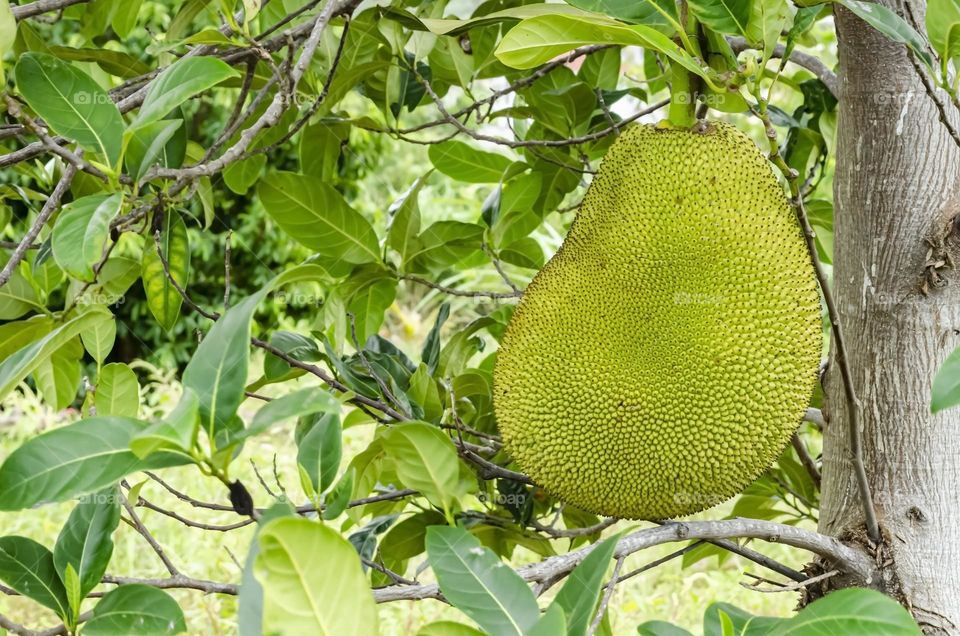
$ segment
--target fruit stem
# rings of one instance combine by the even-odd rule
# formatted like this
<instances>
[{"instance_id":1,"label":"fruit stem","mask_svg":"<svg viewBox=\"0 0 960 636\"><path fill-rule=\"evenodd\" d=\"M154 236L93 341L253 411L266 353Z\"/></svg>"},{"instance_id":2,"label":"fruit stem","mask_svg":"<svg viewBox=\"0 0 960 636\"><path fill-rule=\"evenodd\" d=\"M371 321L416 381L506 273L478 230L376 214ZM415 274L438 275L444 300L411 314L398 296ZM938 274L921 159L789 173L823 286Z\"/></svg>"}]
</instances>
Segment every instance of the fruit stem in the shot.
<instances>
[{"instance_id":1,"label":"fruit stem","mask_svg":"<svg viewBox=\"0 0 960 636\"><path fill-rule=\"evenodd\" d=\"M700 78L676 62L671 62L670 66L671 88L671 100L668 112L668 119L672 126L680 128L688 128L694 125L696 118L696 97L700 84ZM679 4L681 22L684 26L683 41L695 50L690 51L693 56L700 57L700 49L698 39L699 23L689 10L685 0L681 0Z\"/></svg>"}]
</instances>

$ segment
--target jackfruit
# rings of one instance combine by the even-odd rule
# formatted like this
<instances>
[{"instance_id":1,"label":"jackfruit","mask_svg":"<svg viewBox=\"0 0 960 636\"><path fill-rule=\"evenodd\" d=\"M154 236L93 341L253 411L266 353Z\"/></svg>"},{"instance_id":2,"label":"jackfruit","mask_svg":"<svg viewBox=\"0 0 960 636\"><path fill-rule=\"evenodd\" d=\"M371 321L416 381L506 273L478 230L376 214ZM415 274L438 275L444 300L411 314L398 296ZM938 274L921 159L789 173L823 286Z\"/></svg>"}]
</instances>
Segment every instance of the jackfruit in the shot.
<instances>
[{"instance_id":1,"label":"jackfruit","mask_svg":"<svg viewBox=\"0 0 960 636\"><path fill-rule=\"evenodd\" d=\"M822 346L821 304L812 265L792 207L764 155L750 139L727 124L709 123L693 130L635 125L624 130L607 153L559 250L528 286L504 334L494 370L494 410L506 450L535 482L557 498L597 514L639 519L665 519L704 510L737 494L776 460L800 422L816 382Z\"/></svg>"}]
</instances>

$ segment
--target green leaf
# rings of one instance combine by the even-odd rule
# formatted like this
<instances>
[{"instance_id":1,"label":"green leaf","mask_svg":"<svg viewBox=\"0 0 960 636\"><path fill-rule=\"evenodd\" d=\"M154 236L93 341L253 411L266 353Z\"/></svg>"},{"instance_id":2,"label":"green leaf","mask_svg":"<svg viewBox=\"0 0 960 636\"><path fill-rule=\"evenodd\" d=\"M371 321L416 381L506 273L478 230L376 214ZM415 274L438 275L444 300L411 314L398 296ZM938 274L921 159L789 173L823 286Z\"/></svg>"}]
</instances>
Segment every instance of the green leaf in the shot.
<instances>
[{"instance_id":1,"label":"green leaf","mask_svg":"<svg viewBox=\"0 0 960 636\"><path fill-rule=\"evenodd\" d=\"M616 534L595 545L593 549L573 571L556 597L553 603L563 609L567 619L567 636L584 636L596 612L596 608L605 573L616 548L620 535Z\"/></svg>"},{"instance_id":2,"label":"green leaf","mask_svg":"<svg viewBox=\"0 0 960 636\"><path fill-rule=\"evenodd\" d=\"M314 492L319 493L325 492L335 480L341 462L342 446L340 421L337 413L328 413L315 418L311 426L298 442L297 462L303 469L310 481Z\"/></svg>"},{"instance_id":3,"label":"green leaf","mask_svg":"<svg viewBox=\"0 0 960 636\"><path fill-rule=\"evenodd\" d=\"M677 8L675 3L661 0L566 0L569 4L587 11L601 14L624 21L657 27L667 35L674 34L675 28L671 25L678 23ZM671 17L669 21L664 13Z\"/></svg>"},{"instance_id":4,"label":"green leaf","mask_svg":"<svg viewBox=\"0 0 960 636\"><path fill-rule=\"evenodd\" d=\"M288 172L275 172L263 178L258 185L258 195L266 211L288 235L307 247L323 255L356 264L378 262L380 257L377 235L367 220L349 206L340 193L330 186L312 177Z\"/></svg>"},{"instance_id":5,"label":"green leaf","mask_svg":"<svg viewBox=\"0 0 960 636\"><path fill-rule=\"evenodd\" d=\"M92 282L95 278L93 266L102 259L106 242L109 237L110 223L120 210L122 203L122 195L118 193L111 195L91 195L76 200L64 206L53 229L52 238L52 248L54 257L59 265L69 274L83 281Z\"/></svg>"},{"instance_id":6,"label":"green leaf","mask_svg":"<svg viewBox=\"0 0 960 636\"><path fill-rule=\"evenodd\" d=\"M524 580L488 549L483 547L479 540L461 528L434 526L427 529L426 545L429 563L437 578L440 588L447 600L470 617L486 632L500 636L523 636L540 620L540 614L536 599Z\"/></svg>"},{"instance_id":7,"label":"green leaf","mask_svg":"<svg viewBox=\"0 0 960 636\"><path fill-rule=\"evenodd\" d=\"M517 6L464 20L445 18L441 19L429 18L420 18L406 11L391 7L383 9L385 17L395 20L414 30L426 30L438 35L457 36L479 27L510 23L532 17L546 15L563 15L586 16L592 15L573 7L557 3L535 3L526 5Z\"/></svg>"},{"instance_id":8,"label":"green leaf","mask_svg":"<svg viewBox=\"0 0 960 636\"><path fill-rule=\"evenodd\" d=\"M19 318L30 311L41 307L37 293L30 281L22 274L21 269L26 266L22 262L20 267L14 269L7 283L0 288L0 320L9 320Z\"/></svg>"},{"instance_id":9,"label":"green leaf","mask_svg":"<svg viewBox=\"0 0 960 636\"><path fill-rule=\"evenodd\" d=\"M394 250L400 255L402 263L407 261L409 253L413 251L417 235L419 234L421 225L421 216L418 203L418 196L432 170L417 179L411 187L392 203L388 210L389 226L387 237L387 246Z\"/></svg>"},{"instance_id":10,"label":"green leaf","mask_svg":"<svg viewBox=\"0 0 960 636\"><path fill-rule=\"evenodd\" d=\"M170 636L187 631L183 612L175 600L167 593L157 588L142 584L127 584L110 591L102 597L94 608L92 618L84 624L82 632L86 636L115 636L119 634L136 634L140 636Z\"/></svg>"},{"instance_id":11,"label":"green leaf","mask_svg":"<svg viewBox=\"0 0 960 636\"><path fill-rule=\"evenodd\" d=\"M304 280L322 279L327 276L326 270L316 265L305 264L290 269L274 278L261 289L234 305L220 317L197 348L182 375L183 386L192 389L199 399L199 410L202 426L212 437L221 429L226 427L243 400L248 371L249 344L251 328L250 321L257 306L267 294L280 286Z\"/></svg>"},{"instance_id":12,"label":"green leaf","mask_svg":"<svg viewBox=\"0 0 960 636\"><path fill-rule=\"evenodd\" d=\"M102 48L78 48L56 45L49 47L49 52L59 59L70 61L92 62L97 64L104 72L126 79L150 73L151 68L144 63L128 53Z\"/></svg>"},{"instance_id":13,"label":"green leaf","mask_svg":"<svg viewBox=\"0 0 960 636\"><path fill-rule=\"evenodd\" d=\"M0 0L0 83L5 83L5 77L2 58L13 48L17 30L16 20L14 17L8 0Z\"/></svg>"},{"instance_id":14,"label":"green leaf","mask_svg":"<svg viewBox=\"0 0 960 636\"><path fill-rule=\"evenodd\" d=\"M446 523L445 518L439 513L433 510L428 510L409 517L393 526L384 536L380 544L380 553L392 559L399 560L409 559L424 553L426 533L429 527Z\"/></svg>"},{"instance_id":15,"label":"green leaf","mask_svg":"<svg viewBox=\"0 0 960 636\"><path fill-rule=\"evenodd\" d=\"M46 547L28 538L17 536L0 537L0 579L17 592L55 611L64 619L70 615L66 591L56 571L53 556Z\"/></svg>"},{"instance_id":16,"label":"green leaf","mask_svg":"<svg viewBox=\"0 0 960 636\"><path fill-rule=\"evenodd\" d=\"M960 23L960 3L956 0L929 0L926 7L925 24L928 38L933 49L942 59L949 60L955 58L960 53L957 49L957 42L951 42L950 34L956 24Z\"/></svg>"},{"instance_id":17,"label":"green leaf","mask_svg":"<svg viewBox=\"0 0 960 636\"><path fill-rule=\"evenodd\" d=\"M259 537L259 552L254 563L254 573L264 590L263 633L315 634L326 636L337 636L347 634L378 634L378 619L377 610L358 555L352 545L331 528L307 519L286 517L271 521L262 528Z\"/></svg>"},{"instance_id":18,"label":"green leaf","mask_svg":"<svg viewBox=\"0 0 960 636\"><path fill-rule=\"evenodd\" d=\"M69 606L72 611L73 617L78 615L82 604L83 596L81 593L81 584L77 573L72 564L68 563L64 571L60 573L61 579L65 589Z\"/></svg>"},{"instance_id":19,"label":"green leaf","mask_svg":"<svg viewBox=\"0 0 960 636\"><path fill-rule=\"evenodd\" d=\"M120 151L123 145L123 120L117 107L103 89L84 72L46 53L24 53L18 60L14 74L17 80L17 89L30 106L54 132L67 138L76 140L82 147L102 155L111 167L115 167L120 159Z\"/></svg>"},{"instance_id":20,"label":"green leaf","mask_svg":"<svg viewBox=\"0 0 960 636\"><path fill-rule=\"evenodd\" d=\"M4 360L18 350L23 348L40 337L50 332L53 322L48 316L35 316L25 320L0 325L0 361Z\"/></svg>"},{"instance_id":21,"label":"green leaf","mask_svg":"<svg viewBox=\"0 0 960 636\"><path fill-rule=\"evenodd\" d=\"M417 490L431 502L449 514L459 495L459 462L457 453L452 441L438 427L422 422L410 422L393 426L383 431L382 436L386 453L395 462L398 479L407 487Z\"/></svg>"},{"instance_id":22,"label":"green leaf","mask_svg":"<svg viewBox=\"0 0 960 636\"><path fill-rule=\"evenodd\" d=\"M100 366L114 346L116 335L116 322L111 311L103 305L89 305L85 307L85 312L99 312L104 315L105 320L98 322L80 333L80 338L85 349Z\"/></svg>"},{"instance_id":23,"label":"green leaf","mask_svg":"<svg viewBox=\"0 0 960 636\"><path fill-rule=\"evenodd\" d=\"M277 422L291 418L311 415L317 413L340 413L340 403L328 392L316 387L309 387L272 400L258 410L246 432L244 438L262 434Z\"/></svg>"},{"instance_id":24,"label":"green leaf","mask_svg":"<svg viewBox=\"0 0 960 636\"><path fill-rule=\"evenodd\" d=\"M234 305L217 321L195 351L182 376L183 387L192 389L198 397L201 426L212 436L232 419L244 397L244 388L247 378L250 332L250 322L254 311L267 292L265 288Z\"/></svg>"},{"instance_id":25,"label":"green leaf","mask_svg":"<svg viewBox=\"0 0 960 636\"><path fill-rule=\"evenodd\" d=\"M115 4L115 8L111 20L111 26L121 40L126 40L129 36L136 24L142 0L125 0L124 2Z\"/></svg>"},{"instance_id":26,"label":"green leaf","mask_svg":"<svg viewBox=\"0 0 960 636\"><path fill-rule=\"evenodd\" d=\"M764 63L770 58L785 28L792 19L787 0L753 0L748 3L751 12L747 28L747 38L750 42L761 46L763 53L762 59Z\"/></svg>"},{"instance_id":27,"label":"green leaf","mask_svg":"<svg viewBox=\"0 0 960 636\"><path fill-rule=\"evenodd\" d=\"M714 31L721 33L748 36L748 31L747 27L752 11L750 0L689 0L689 6L696 18L706 26ZM761 0L751 0L758 3Z\"/></svg>"},{"instance_id":28,"label":"green leaf","mask_svg":"<svg viewBox=\"0 0 960 636\"><path fill-rule=\"evenodd\" d=\"M45 360L68 341L86 329L93 327L101 322L110 318L102 312L86 312L65 323L42 338L31 343L7 357L0 365L0 398L4 397Z\"/></svg>"},{"instance_id":29,"label":"green leaf","mask_svg":"<svg viewBox=\"0 0 960 636\"><path fill-rule=\"evenodd\" d=\"M693 636L691 632L680 627L664 621L656 620L645 622L638 626L637 630L638 636Z\"/></svg>"},{"instance_id":30,"label":"green leaf","mask_svg":"<svg viewBox=\"0 0 960 636\"><path fill-rule=\"evenodd\" d=\"M875 590L858 588L848 588L834 592L804 608L795 616L784 621L782 625L771 630L771 636L803 636L809 634L869 634L873 636L920 636L921 631L908 611L893 599Z\"/></svg>"},{"instance_id":31,"label":"green leaf","mask_svg":"<svg viewBox=\"0 0 960 636\"><path fill-rule=\"evenodd\" d=\"M164 271L163 263L157 249L157 242L153 236L148 236L144 247L141 265L141 278L150 311L164 330L168 332L175 326L181 308L182 298ZM170 276L185 290L189 279L190 253L189 240L186 226L177 211L169 210L164 217L159 242L163 258L167 260Z\"/></svg>"},{"instance_id":32,"label":"green leaf","mask_svg":"<svg viewBox=\"0 0 960 636\"><path fill-rule=\"evenodd\" d=\"M183 125L183 119L162 119L140 127L131 132L124 159L128 172L139 182L152 166L158 164L169 167L172 162L168 156L169 142Z\"/></svg>"},{"instance_id":33,"label":"green leaf","mask_svg":"<svg viewBox=\"0 0 960 636\"><path fill-rule=\"evenodd\" d=\"M239 76L238 72L220 59L213 57L185 57L170 66L149 84L149 88L137 116L131 124L131 130L160 120L189 99L228 79Z\"/></svg>"},{"instance_id":34,"label":"green leaf","mask_svg":"<svg viewBox=\"0 0 960 636\"><path fill-rule=\"evenodd\" d=\"M170 450L185 453L189 453L198 431L199 419L199 399L195 391L185 386L180 400L174 409L161 420L153 424L138 434L131 440L130 447L134 454L142 459L160 450Z\"/></svg>"},{"instance_id":35,"label":"green leaf","mask_svg":"<svg viewBox=\"0 0 960 636\"><path fill-rule=\"evenodd\" d=\"M461 141L452 140L441 143L430 145L428 151L428 156L433 167L442 173L459 181L470 183L496 183L500 182L506 170L514 162L510 158L499 153L481 150Z\"/></svg>"},{"instance_id":36,"label":"green leaf","mask_svg":"<svg viewBox=\"0 0 960 636\"><path fill-rule=\"evenodd\" d=\"M477 224L448 220L432 223L416 240L413 250L408 253L404 268L435 270L451 266L481 250L484 233L484 228Z\"/></svg>"},{"instance_id":37,"label":"green leaf","mask_svg":"<svg viewBox=\"0 0 960 636\"><path fill-rule=\"evenodd\" d=\"M119 489L114 486L82 498L71 512L59 535L54 548L53 559L57 570L65 581L66 568L71 567L79 578L79 596L83 598L98 585L108 566L114 547L112 535L118 526L120 519Z\"/></svg>"},{"instance_id":38,"label":"green leaf","mask_svg":"<svg viewBox=\"0 0 960 636\"><path fill-rule=\"evenodd\" d=\"M537 66L580 46L595 44L634 45L659 52L689 71L710 81L706 72L692 57L666 36L652 28L644 25L627 26L612 20L593 17L588 18L559 15L552 15L527 19L509 31L501 41L495 53L501 62L514 68L525 69Z\"/></svg>"},{"instance_id":39,"label":"green leaf","mask_svg":"<svg viewBox=\"0 0 960 636\"><path fill-rule=\"evenodd\" d=\"M935 413L960 404L960 348L956 348L945 360L934 378L931 395L931 412Z\"/></svg>"},{"instance_id":40,"label":"green leaf","mask_svg":"<svg viewBox=\"0 0 960 636\"><path fill-rule=\"evenodd\" d=\"M437 621L429 624L423 627L417 632L417 636L486 636L484 633L470 626L450 621Z\"/></svg>"},{"instance_id":41,"label":"green leaf","mask_svg":"<svg viewBox=\"0 0 960 636\"><path fill-rule=\"evenodd\" d=\"M57 410L65 408L71 404L76 397L81 378L80 359L84 350L75 337L65 345L40 362L33 372L35 382L46 403Z\"/></svg>"},{"instance_id":42,"label":"green leaf","mask_svg":"<svg viewBox=\"0 0 960 636\"><path fill-rule=\"evenodd\" d=\"M836 0L837 3L845 7L862 19L868 24L891 40L908 46L914 54L928 66L931 66L931 59L922 36L902 18L890 9L874 2L863 2L859 0Z\"/></svg>"},{"instance_id":43,"label":"green leaf","mask_svg":"<svg viewBox=\"0 0 960 636\"><path fill-rule=\"evenodd\" d=\"M136 418L139 412L139 384L135 373L128 365L121 363L111 363L102 368L97 380L95 400L96 411L98 415L110 415Z\"/></svg>"},{"instance_id":44,"label":"green leaf","mask_svg":"<svg viewBox=\"0 0 960 636\"><path fill-rule=\"evenodd\" d=\"M567 623L566 617L562 609L556 605L551 605L541 617L537 624L528 632L528 636L555 636L559 634L569 633Z\"/></svg>"},{"instance_id":45,"label":"green leaf","mask_svg":"<svg viewBox=\"0 0 960 636\"><path fill-rule=\"evenodd\" d=\"M138 470L167 466L176 463L168 456L159 456L152 461L140 461L129 449L131 438L148 426L145 422L123 417L98 416L89 418L52 430L30 439L10 454L0 468L0 510L19 510L43 503L64 501L78 495L96 491L113 484L123 477Z\"/></svg>"},{"instance_id":46,"label":"green leaf","mask_svg":"<svg viewBox=\"0 0 960 636\"><path fill-rule=\"evenodd\" d=\"M356 472L352 469L348 469L337 483L329 492L324 495L324 506L321 517L325 520L333 520L340 516L344 511L348 509L353 491Z\"/></svg>"}]
</instances>

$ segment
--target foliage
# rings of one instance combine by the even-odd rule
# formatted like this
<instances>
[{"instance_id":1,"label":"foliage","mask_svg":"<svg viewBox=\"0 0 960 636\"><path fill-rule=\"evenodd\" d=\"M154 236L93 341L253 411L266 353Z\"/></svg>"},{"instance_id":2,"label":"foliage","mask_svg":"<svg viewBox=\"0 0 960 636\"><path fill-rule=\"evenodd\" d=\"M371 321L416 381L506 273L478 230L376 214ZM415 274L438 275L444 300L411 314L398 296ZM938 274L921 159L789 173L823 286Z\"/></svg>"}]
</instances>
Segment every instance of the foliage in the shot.
<instances>
[{"instance_id":1,"label":"foliage","mask_svg":"<svg viewBox=\"0 0 960 636\"><path fill-rule=\"evenodd\" d=\"M377 602L442 595L489 634L607 634L608 565L617 573L626 554L618 535L601 539L612 523L558 502L514 470L497 434L490 397L496 344L525 285L552 254L596 165L621 127L668 109L675 126L693 122L697 103L757 134L774 130L771 151L819 233L818 254L827 263L832 256L829 158L836 121L831 72L786 63L797 44L816 45L828 29L833 4L806 7L765 0L697 0L681 13L673 3L577 0L569 5L512 0L363 3L346 0L199 1L64 0L12 6L0 0L0 31L6 123L0 131L0 397L35 388L52 408L75 407L79 419L29 438L0 465L0 509L21 511L50 502L77 501L52 548L24 536L0 536L0 581L52 611L70 632L95 634L192 632L168 587L240 595L241 630L256 633L375 633ZM200 509L230 510L257 527L241 583L190 579L171 562L135 510L163 508L141 496L142 484L163 468L222 484L218 503L176 494ZM738 500L733 513L796 524L816 517L816 455L800 444ZM292 423L301 491L258 502L237 476L248 443L284 423ZM930 57L922 37L893 13L846 0L843 5L916 54L942 88L955 93L953 5L931 3L931 14L947 18L928 30L937 58ZM110 575L114 533L123 518L169 570L164 580ZM142 357L182 380L179 402L161 411L140 399L149 378ZM898 635L916 630L891 604L859 590L845 596ZM799 633L818 610L833 618L836 594L781 624ZM363 451L344 457L342 435L354 426L371 430ZM716 543L697 542L676 553L688 563L721 553ZM423 634L478 634L471 626L448 623L427 626ZM517 571L506 565L518 549L541 560ZM563 586L543 613L536 597L564 578ZM440 587L415 580L427 564ZM251 367L251 345L263 352L263 364Z\"/></svg>"}]
</instances>

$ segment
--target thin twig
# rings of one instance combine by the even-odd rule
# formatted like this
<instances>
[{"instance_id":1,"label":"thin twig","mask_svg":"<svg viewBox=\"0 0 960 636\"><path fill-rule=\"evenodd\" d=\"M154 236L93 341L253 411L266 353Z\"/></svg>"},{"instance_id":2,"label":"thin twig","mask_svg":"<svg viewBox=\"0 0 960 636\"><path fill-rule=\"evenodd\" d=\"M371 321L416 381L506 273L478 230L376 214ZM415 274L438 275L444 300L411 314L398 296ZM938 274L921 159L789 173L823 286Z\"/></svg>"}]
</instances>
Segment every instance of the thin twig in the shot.
<instances>
[{"instance_id":1,"label":"thin twig","mask_svg":"<svg viewBox=\"0 0 960 636\"><path fill-rule=\"evenodd\" d=\"M587 633L587 636L594 636L602 620L613 594L615 587L619 580L619 573L626 558L626 554L617 558L611 577L605 587L605 591L596 613Z\"/></svg>"},{"instance_id":2,"label":"thin twig","mask_svg":"<svg viewBox=\"0 0 960 636\"><path fill-rule=\"evenodd\" d=\"M163 549L142 522L129 501L124 496L123 501L123 506L130 517L130 521L139 534L145 539L159 558L165 567L172 576L178 576L180 572L165 553Z\"/></svg>"}]
</instances>

